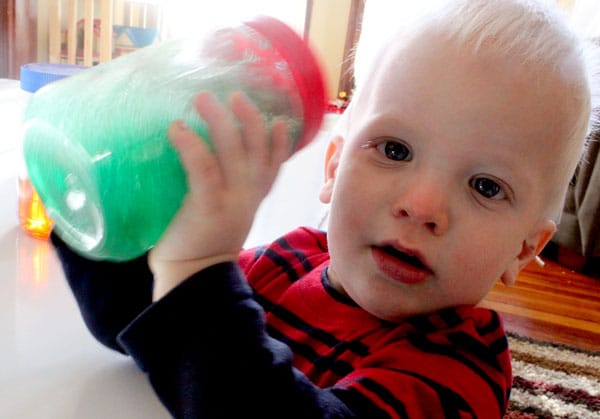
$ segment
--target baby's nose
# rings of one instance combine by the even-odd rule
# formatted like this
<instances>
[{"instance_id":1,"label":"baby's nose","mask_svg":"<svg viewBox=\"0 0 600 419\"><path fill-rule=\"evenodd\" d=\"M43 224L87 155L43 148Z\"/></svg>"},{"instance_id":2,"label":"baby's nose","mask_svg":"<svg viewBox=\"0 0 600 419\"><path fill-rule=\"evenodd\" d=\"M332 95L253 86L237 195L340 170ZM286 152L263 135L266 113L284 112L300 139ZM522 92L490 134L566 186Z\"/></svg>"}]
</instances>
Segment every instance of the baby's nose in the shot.
<instances>
[{"instance_id":1,"label":"baby's nose","mask_svg":"<svg viewBox=\"0 0 600 419\"><path fill-rule=\"evenodd\" d=\"M445 234L448 228L449 220L448 208L449 194L447 186L440 182L422 181L416 183L399 195L393 204L392 211L394 217L414 223L421 226L431 233L437 236Z\"/></svg>"}]
</instances>

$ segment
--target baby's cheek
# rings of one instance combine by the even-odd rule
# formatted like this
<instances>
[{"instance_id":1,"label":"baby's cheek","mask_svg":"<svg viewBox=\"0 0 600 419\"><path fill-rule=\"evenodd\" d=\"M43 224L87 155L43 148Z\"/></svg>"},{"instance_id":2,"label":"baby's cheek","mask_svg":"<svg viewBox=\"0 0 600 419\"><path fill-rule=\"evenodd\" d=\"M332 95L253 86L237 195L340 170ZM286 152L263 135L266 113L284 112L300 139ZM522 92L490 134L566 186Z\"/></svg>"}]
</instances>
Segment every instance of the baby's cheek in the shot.
<instances>
[{"instance_id":1,"label":"baby's cheek","mask_svg":"<svg viewBox=\"0 0 600 419\"><path fill-rule=\"evenodd\" d=\"M348 230L349 232L356 231L362 227L366 223L368 219L363 212L358 208L353 208L349 207L351 208L346 209L346 217Z\"/></svg>"},{"instance_id":2,"label":"baby's cheek","mask_svg":"<svg viewBox=\"0 0 600 419\"><path fill-rule=\"evenodd\" d=\"M477 245L475 238L471 238L449 246L450 251L446 260L451 271L468 276L479 277L484 269L489 271L494 258L487 246L481 244Z\"/></svg>"}]
</instances>

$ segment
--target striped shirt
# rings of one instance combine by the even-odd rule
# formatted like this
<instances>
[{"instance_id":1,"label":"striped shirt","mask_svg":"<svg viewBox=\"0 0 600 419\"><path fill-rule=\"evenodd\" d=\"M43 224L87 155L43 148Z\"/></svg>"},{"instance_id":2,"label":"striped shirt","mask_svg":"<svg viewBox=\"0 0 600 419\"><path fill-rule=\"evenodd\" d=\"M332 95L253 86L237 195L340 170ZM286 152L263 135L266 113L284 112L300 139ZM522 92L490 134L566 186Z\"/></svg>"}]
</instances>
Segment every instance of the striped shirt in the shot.
<instances>
[{"instance_id":1,"label":"striped shirt","mask_svg":"<svg viewBox=\"0 0 600 419\"><path fill-rule=\"evenodd\" d=\"M511 382L511 369L506 337L499 316L494 312L483 308L465 307L448 309L426 316L415 317L397 325L374 317L337 292L328 283L326 272L329 259L325 233L301 227L271 244L242 254L240 263L257 295L256 299L266 311L269 334L290 347L294 354L294 366L321 388L332 387L336 395L357 412L366 412L360 417L377 418L426 417L501 417L506 408Z\"/></svg>"},{"instance_id":2,"label":"striped shirt","mask_svg":"<svg viewBox=\"0 0 600 419\"><path fill-rule=\"evenodd\" d=\"M325 232L301 227L267 246L241 252L239 263L224 263L212 266L192 276L156 303L151 302L152 276L145 257L124 263L116 263L88 260L74 253L54 235L53 240L69 283L88 328L99 341L114 349L131 355L148 377L159 398L175 418L236 418L251 417L287 419L350 418L501 418L506 409L511 383L511 370L506 338L498 315L492 311L473 307L451 308L395 324L373 317L329 286L326 273L329 259Z\"/></svg>"}]
</instances>

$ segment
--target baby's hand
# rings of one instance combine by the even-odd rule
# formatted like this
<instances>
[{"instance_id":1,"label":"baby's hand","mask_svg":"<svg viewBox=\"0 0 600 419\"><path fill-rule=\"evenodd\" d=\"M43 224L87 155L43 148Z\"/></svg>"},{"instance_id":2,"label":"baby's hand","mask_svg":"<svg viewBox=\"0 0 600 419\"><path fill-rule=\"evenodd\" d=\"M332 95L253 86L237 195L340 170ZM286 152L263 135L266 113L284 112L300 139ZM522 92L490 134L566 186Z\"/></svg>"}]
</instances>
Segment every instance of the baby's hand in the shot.
<instances>
[{"instance_id":1,"label":"baby's hand","mask_svg":"<svg viewBox=\"0 0 600 419\"><path fill-rule=\"evenodd\" d=\"M219 262L236 260L251 227L256 210L274 182L280 166L290 155L292 142L288 135L287 124L282 121L275 122L269 131L264 125L263 118L254 104L242 93L233 93L229 99L229 109L216 101L210 93L199 93L195 100L195 106L200 116L207 124L214 151L193 131L189 130L180 120L172 123L169 129L169 138L177 150L188 177L188 192L181 207L157 245L150 251L149 264L155 276L154 298L158 299L186 278L204 268Z\"/></svg>"}]
</instances>

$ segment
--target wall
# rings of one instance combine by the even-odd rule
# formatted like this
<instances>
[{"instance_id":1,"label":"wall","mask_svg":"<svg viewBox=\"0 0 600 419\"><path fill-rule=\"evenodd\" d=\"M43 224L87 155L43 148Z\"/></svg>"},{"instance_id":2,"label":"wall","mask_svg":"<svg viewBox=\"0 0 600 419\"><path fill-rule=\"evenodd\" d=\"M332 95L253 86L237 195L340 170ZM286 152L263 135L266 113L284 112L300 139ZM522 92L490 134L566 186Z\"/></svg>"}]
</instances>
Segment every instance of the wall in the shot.
<instances>
[{"instance_id":1,"label":"wall","mask_svg":"<svg viewBox=\"0 0 600 419\"><path fill-rule=\"evenodd\" d=\"M344 59L344 50L346 39L346 35L352 0L315 0L312 7L310 28L309 29L309 41L322 65L326 80L327 86L327 97L334 100L337 96L341 73L341 66Z\"/></svg>"},{"instance_id":2,"label":"wall","mask_svg":"<svg viewBox=\"0 0 600 419\"><path fill-rule=\"evenodd\" d=\"M568 12L572 10L576 0L557 0L558 5L564 10Z\"/></svg>"}]
</instances>

